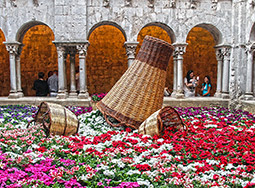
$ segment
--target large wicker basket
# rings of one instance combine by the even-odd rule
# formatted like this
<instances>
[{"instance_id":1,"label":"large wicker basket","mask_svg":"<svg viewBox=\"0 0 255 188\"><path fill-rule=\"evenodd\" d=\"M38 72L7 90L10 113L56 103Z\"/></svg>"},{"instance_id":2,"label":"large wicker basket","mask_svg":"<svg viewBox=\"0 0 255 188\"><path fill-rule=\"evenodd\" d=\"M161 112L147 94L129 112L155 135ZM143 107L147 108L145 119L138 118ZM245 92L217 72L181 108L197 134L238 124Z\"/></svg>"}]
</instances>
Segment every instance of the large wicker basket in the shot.
<instances>
[{"instance_id":1,"label":"large wicker basket","mask_svg":"<svg viewBox=\"0 0 255 188\"><path fill-rule=\"evenodd\" d=\"M156 135L161 136L166 128L171 127L172 127L179 130L181 129L183 130L187 130L187 128L185 124L184 124L177 111L173 108L169 106L167 106L159 110L154 113L142 123L138 130L139 135L140 134L144 134L153 136Z\"/></svg>"},{"instance_id":2,"label":"large wicker basket","mask_svg":"<svg viewBox=\"0 0 255 188\"><path fill-rule=\"evenodd\" d=\"M40 123L43 125L46 132L47 136L50 134L56 135L60 135L69 136L74 134L78 132L79 126L79 122L77 116L72 112L68 109L64 107L61 105L53 103L42 102L40 105L39 109L33 121L36 123Z\"/></svg>"},{"instance_id":3,"label":"large wicker basket","mask_svg":"<svg viewBox=\"0 0 255 188\"><path fill-rule=\"evenodd\" d=\"M150 36L146 36L139 52L133 63L113 87L101 101L96 104L98 108L104 115L109 124L113 126L126 126L137 129L143 121L149 117L153 113L161 108L163 103L164 90L166 78L166 70L174 48L168 43L162 40ZM118 123L114 124L108 119L111 118L115 119Z\"/></svg>"}]
</instances>

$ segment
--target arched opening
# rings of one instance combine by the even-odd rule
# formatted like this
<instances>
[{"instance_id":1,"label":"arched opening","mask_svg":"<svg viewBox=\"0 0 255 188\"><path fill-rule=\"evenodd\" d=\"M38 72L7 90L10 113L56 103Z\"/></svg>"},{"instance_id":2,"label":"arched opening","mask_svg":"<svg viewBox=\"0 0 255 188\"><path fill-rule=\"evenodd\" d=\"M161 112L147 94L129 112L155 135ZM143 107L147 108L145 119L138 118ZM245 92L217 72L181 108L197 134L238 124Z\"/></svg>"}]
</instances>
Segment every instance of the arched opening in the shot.
<instances>
[{"instance_id":1,"label":"arched opening","mask_svg":"<svg viewBox=\"0 0 255 188\"><path fill-rule=\"evenodd\" d=\"M146 26L140 31L138 35L137 40L139 43L136 50L136 54L138 53L141 47L143 40L144 39L146 35L152 36L158 38L167 42L170 43L172 42L170 37L167 31L161 27L156 25L150 25ZM173 60L172 56L169 62L167 70L166 87L168 87L171 92L173 88Z\"/></svg>"},{"instance_id":2,"label":"arched opening","mask_svg":"<svg viewBox=\"0 0 255 188\"><path fill-rule=\"evenodd\" d=\"M89 94L108 92L112 87L119 79L128 68L127 61L126 51L124 45L125 41L125 37L122 31L116 27L112 25L100 25L96 28L93 28L93 30L89 35L89 39L90 45L88 48L88 53L86 61L87 75L87 84Z\"/></svg>"},{"instance_id":3,"label":"arched opening","mask_svg":"<svg viewBox=\"0 0 255 188\"><path fill-rule=\"evenodd\" d=\"M20 39L24 46L22 50L20 58L21 66L21 85L23 92L25 96L34 96L36 91L32 90L34 81L38 78L38 72L45 72L45 79L47 79L47 75L49 71L58 70L57 53L56 48L52 41L54 41L54 35L52 31L48 26L44 25L37 25L31 27L28 29L24 30L23 35L19 35L18 39Z\"/></svg>"},{"instance_id":4,"label":"arched opening","mask_svg":"<svg viewBox=\"0 0 255 188\"><path fill-rule=\"evenodd\" d=\"M196 94L202 95L201 94L201 86L203 82L206 75L210 76L212 85L212 89L210 93L211 97L215 93L217 84L217 63L215 51L214 47L216 44L215 37L208 30L201 27L194 27L189 33L186 41L188 45L186 49L186 53L184 54L183 67L183 76L185 77L187 73L188 70L193 70L195 75L199 75L200 79L200 81L199 85L196 89Z\"/></svg>"},{"instance_id":5,"label":"arched opening","mask_svg":"<svg viewBox=\"0 0 255 188\"><path fill-rule=\"evenodd\" d=\"M10 91L10 69L9 58L9 54L7 50L6 49L5 45L2 43L5 41L5 37L4 34L0 28L0 68L1 66L0 73L0 81L1 85L0 96L8 96L8 95Z\"/></svg>"}]
</instances>

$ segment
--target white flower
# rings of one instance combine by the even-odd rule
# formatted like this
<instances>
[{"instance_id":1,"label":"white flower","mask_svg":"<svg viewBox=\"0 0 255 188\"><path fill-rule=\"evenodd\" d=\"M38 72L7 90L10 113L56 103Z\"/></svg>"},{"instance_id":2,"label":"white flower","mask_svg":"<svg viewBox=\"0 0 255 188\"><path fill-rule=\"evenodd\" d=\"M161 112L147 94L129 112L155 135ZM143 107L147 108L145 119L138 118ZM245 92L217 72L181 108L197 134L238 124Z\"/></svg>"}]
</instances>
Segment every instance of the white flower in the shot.
<instances>
[{"instance_id":1,"label":"white flower","mask_svg":"<svg viewBox=\"0 0 255 188\"><path fill-rule=\"evenodd\" d=\"M144 180L140 178L139 179L138 177L137 182L139 185L144 185L148 187L153 188L153 184L152 186L148 180Z\"/></svg>"},{"instance_id":2,"label":"white flower","mask_svg":"<svg viewBox=\"0 0 255 188\"><path fill-rule=\"evenodd\" d=\"M138 170L130 170L125 174L129 175L138 174L138 175L142 173Z\"/></svg>"},{"instance_id":3,"label":"white flower","mask_svg":"<svg viewBox=\"0 0 255 188\"><path fill-rule=\"evenodd\" d=\"M114 172L109 170L105 170L103 173L104 175L109 176L115 176L115 173Z\"/></svg>"}]
</instances>

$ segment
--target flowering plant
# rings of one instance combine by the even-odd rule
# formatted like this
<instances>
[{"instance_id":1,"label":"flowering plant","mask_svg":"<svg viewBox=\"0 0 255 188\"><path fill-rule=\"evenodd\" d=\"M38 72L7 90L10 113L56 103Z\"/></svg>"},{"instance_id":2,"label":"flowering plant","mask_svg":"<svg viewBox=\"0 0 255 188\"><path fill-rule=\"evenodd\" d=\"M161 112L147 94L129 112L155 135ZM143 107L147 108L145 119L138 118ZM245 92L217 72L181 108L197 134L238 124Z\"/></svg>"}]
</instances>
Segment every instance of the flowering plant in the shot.
<instances>
[{"instance_id":1,"label":"flowering plant","mask_svg":"<svg viewBox=\"0 0 255 188\"><path fill-rule=\"evenodd\" d=\"M67 107L78 115L80 126L77 134L69 137L56 135L51 135L47 137L39 124L27 128L27 122L32 119L32 115L39 107L21 106L0 106L0 187L31 187L90 188L94 187L103 188L154 188L159 187L164 188L171 187L175 188L184 187L191 188L220 187L224 188L239 187L249 188L254 187L255 181L255 133L255 116L247 112L219 107L209 108L203 107L175 108L189 128L188 133L182 130L177 131L170 127L165 128L161 136L152 136L138 134L135 130L112 127L108 125L100 111L91 111L91 108L73 107Z\"/></svg>"},{"instance_id":2,"label":"flowering plant","mask_svg":"<svg viewBox=\"0 0 255 188\"><path fill-rule=\"evenodd\" d=\"M91 97L92 101L97 102L101 100L105 97L107 93L101 93L99 94L95 93L94 95L93 93Z\"/></svg>"}]
</instances>

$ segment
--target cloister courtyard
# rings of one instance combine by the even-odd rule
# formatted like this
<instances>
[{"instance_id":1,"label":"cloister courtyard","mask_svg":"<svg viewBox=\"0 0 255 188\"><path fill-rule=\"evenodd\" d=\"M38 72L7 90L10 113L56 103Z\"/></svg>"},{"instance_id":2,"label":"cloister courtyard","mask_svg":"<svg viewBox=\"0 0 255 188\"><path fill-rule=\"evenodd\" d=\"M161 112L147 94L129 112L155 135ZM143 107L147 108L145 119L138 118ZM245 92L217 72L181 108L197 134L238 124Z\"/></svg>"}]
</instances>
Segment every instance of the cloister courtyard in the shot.
<instances>
[{"instance_id":1,"label":"cloister courtyard","mask_svg":"<svg viewBox=\"0 0 255 188\"><path fill-rule=\"evenodd\" d=\"M0 187L14 188L19 187L46 187L129 188L183 188L205 188L214 187L228 188L255 187L255 70L254 66L255 36L255 0L247 0L109 0L0 0ZM32 88L39 72L43 72L47 80L49 71L58 71L56 96L38 97ZM184 93L185 79L189 70L193 70L195 76L201 79L195 89L195 97L185 97ZM211 85L210 96L202 97L202 86L205 76L211 76ZM166 107L174 112L173 118L165 112L161 113ZM168 88L170 95L163 97L163 88ZM135 120L127 122L120 122L129 118ZM74 126L70 126L71 118L75 122ZM75 133L67 135L72 128ZM166 54L162 46L169 49ZM183 126L177 126L176 119ZM147 39L147 46L142 46ZM124 116L121 110L126 110Z\"/></svg>"}]
</instances>

